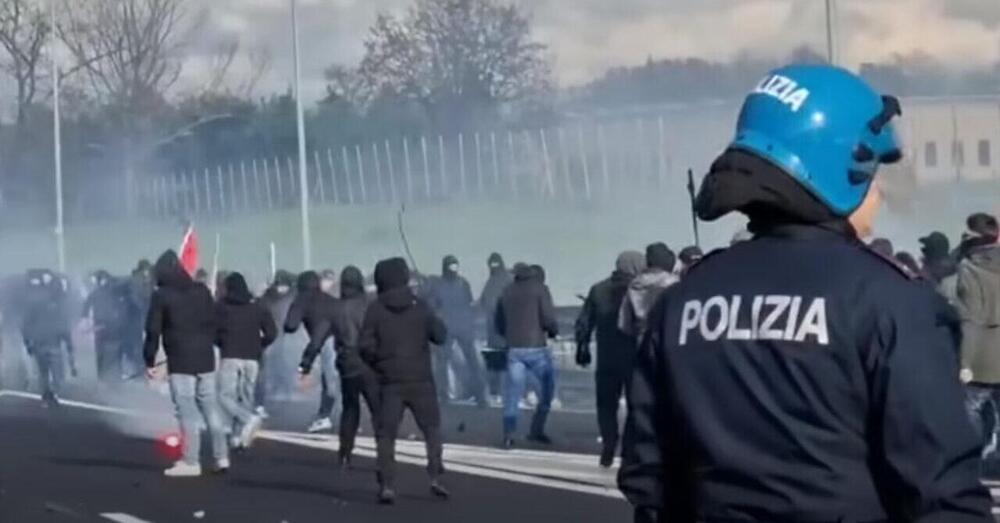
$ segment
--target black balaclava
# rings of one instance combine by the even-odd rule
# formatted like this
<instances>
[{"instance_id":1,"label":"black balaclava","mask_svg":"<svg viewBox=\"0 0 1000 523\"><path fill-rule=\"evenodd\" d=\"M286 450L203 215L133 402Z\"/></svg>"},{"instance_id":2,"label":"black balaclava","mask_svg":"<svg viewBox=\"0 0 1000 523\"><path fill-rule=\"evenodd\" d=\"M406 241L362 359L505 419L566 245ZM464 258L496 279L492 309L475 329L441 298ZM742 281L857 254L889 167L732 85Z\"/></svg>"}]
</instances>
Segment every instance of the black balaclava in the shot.
<instances>
[{"instance_id":1,"label":"black balaclava","mask_svg":"<svg viewBox=\"0 0 1000 523\"><path fill-rule=\"evenodd\" d=\"M506 271L506 267L504 261L502 257L499 253L494 252L489 256L488 261L488 266L490 274L494 275L502 273Z\"/></svg>"},{"instance_id":2,"label":"black balaclava","mask_svg":"<svg viewBox=\"0 0 1000 523\"><path fill-rule=\"evenodd\" d=\"M364 295L365 293L365 283L363 274L361 270L354 266L347 266L342 271L340 277L340 295L342 299L348 299Z\"/></svg>"},{"instance_id":3,"label":"black balaclava","mask_svg":"<svg viewBox=\"0 0 1000 523\"><path fill-rule=\"evenodd\" d=\"M673 272L676 262L676 256L665 243L655 243L648 246L646 250L646 264L648 268L653 268L660 269L667 272Z\"/></svg>"},{"instance_id":4,"label":"black balaclava","mask_svg":"<svg viewBox=\"0 0 1000 523\"><path fill-rule=\"evenodd\" d=\"M222 288L225 288L224 297L224 302L235 305L245 305L252 302L253 296L243 275L238 272L234 272L227 275L224 280Z\"/></svg>"},{"instance_id":5,"label":"black balaclava","mask_svg":"<svg viewBox=\"0 0 1000 523\"><path fill-rule=\"evenodd\" d=\"M375 269L374 277L378 293L382 294L402 288L409 288L410 272L405 260L402 258L396 257L378 262Z\"/></svg>"},{"instance_id":6,"label":"black balaclava","mask_svg":"<svg viewBox=\"0 0 1000 523\"><path fill-rule=\"evenodd\" d=\"M544 267L538 264L536 264L531 266L531 269L535 277L540 283L545 284L547 276Z\"/></svg>"},{"instance_id":7,"label":"black balaclava","mask_svg":"<svg viewBox=\"0 0 1000 523\"><path fill-rule=\"evenodd\" d=\"M459 262L456 256L452 255L447 255L442 261L442 276L446 278L455 278L458 276Z\"/></svg>"},{"instance_id":8,"label":"black balaclava","mask_svg":"<svg viewBox=\"0 0 1000 523\"><path fill-rule=\"evenodd\" d=\"M857 237L846 218L838 216L789 175L772 163L751 153L730 147L715 161L701 187L695 203L695 209L700 220L713 221L735 211L741 212L750 219L748 230L756 234L776 226L792 224L817 225Z\"/></svg>"}]
</instances>

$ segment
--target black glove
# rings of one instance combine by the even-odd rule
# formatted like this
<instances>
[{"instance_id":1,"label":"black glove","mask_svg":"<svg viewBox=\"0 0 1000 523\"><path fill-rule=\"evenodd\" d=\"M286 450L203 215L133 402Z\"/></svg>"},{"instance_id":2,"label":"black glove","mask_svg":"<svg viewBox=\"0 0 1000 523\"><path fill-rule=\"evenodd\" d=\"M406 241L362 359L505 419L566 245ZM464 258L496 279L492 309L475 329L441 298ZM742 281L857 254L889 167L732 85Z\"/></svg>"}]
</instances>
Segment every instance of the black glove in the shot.
<instances>
[{"instance_id":1,"label":"black glove","mask_svg":"<svg viewBox=\"0 0 1000 523\"><path fill-rule=\"evenodd\" d=\"M585 343L578 343L576 353L576 362L580 367L587 368L592 362L592 357L590 349L589 344Z\"/></svg>"}]
</instances>

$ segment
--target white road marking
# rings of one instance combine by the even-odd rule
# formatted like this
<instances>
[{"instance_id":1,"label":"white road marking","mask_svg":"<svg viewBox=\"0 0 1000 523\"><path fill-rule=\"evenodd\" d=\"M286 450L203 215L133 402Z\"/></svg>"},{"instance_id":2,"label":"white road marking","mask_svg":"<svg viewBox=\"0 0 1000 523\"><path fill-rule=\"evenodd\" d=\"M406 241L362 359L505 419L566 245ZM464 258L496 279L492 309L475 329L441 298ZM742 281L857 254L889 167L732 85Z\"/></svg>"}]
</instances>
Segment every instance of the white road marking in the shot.
<instances>
[{"instance_id":1,"label":"white road marking","mask_svg":"<svg viewBox=\"0 0 1000 523\"><path fill-rule=\"evenodd\" d=\"M120 513L106 513L101 515L101 517L117 523L152 523L128 514Z\"/></svg>"},{"instance_id":2,"label":"white road marking","mask_svg":"<svg viewBox=\"0 0 1000 523\"><path fill-rule=\"evenodd\" d=\"M445 461L447 470L470 475L617 499L625 499L613 483L613 475L597 469L595 456L564 453L519 450L507 451L492 448L445 444ZM261 439L333 452L337 450L334 437L263 431L257 436ZM424 465L426 461L423 442L415 441L397 440L397 461L414 465ZM91 403L60 399L61 405L106 413L135 416L143 416L141 412ZM370 458L376 458L374 439L369 438L359 438L355 451L358 455ZM15 391L0 391L0 398L6 396L41 401L40 395ZM598 471L585 473L569 470L560 470L566 465ZM488 466L476 464L488 462ZM532 461L541 462L525 464Z\"/></svg>"}]
</instances>

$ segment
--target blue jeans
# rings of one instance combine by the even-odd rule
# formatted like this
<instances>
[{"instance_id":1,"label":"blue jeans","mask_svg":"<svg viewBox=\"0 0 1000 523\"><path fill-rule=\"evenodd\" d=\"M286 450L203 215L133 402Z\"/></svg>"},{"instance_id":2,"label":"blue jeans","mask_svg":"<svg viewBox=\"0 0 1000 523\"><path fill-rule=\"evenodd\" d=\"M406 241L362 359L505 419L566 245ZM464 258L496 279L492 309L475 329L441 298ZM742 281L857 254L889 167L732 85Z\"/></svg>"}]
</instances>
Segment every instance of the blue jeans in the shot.
<instances>
[{"instance_id":1,"label":"blue jeans","mask_svg":"<svg viewBox=\"0 0 1000 523\"><path fill-rule=\"evenodd\" d=\"M322 418L332 418L337 405L337 396L336 391L340 389L339 376L336 366L336 355L333 338L329 338L324 345L320 353L321 387L321 395L320 406L317 415L317 419Z\"/></svg>"},{"instance_id":2,"label":"blue jeans","mask_svg":"<svg viewBox=\"0 0 1000 523\"><path fill-rule=\"evenodd\" d=\"M218 401L215 372L197 375L172 374L168 377L171 393L182 434L183 446L182 462L195 466L200 463L201 429L201 420L205 422L211 439L213 456L216 462L228 458L228 447L225 428Z\"/></svg>"},{"instance_id":3,"label":"blue jeans","mask_svg":"<svg viewBox=\"0 0 1000 523\"><path fill-rule=\"evenodd\" d=\"M223 410L225 425L234 427L234 433L238 433L237 428L247 423L254 416L255 400L255 392L259 371L259 362L252 360L226 358L221 360L218 378L219 382L219 402Z\"/></svg>"},{"instance_id":4,"label":"blue jeans","mask_svg":"<svg viewBox=\"0 0 1000 523\"><path fill-rule=\"evenodd\" d=\"M979 434L985 451L995 436L1000 430L1000 411L998 411L998 401L1000 401L1000 388L986 387L971 384L966 386L966 400L965 405L968 416Z\"/></svg>"},{"instance_id":5,"label":"blue jeans","mask_svg":"<svg viewBox=\"0 0 1000 523\"><path fill-rule=\"evenodd\" d=\"M523 397L529 372L540 382L539 401L531 424L531 435L544 434L545 425L555 393L555 372L551 350L544 347L540 348L512 348L508 350L508 363L504 386L504 403L503 426L505 438L510 437L516 432L519 410L519 401Z\"/></svg>"}]
</instances>

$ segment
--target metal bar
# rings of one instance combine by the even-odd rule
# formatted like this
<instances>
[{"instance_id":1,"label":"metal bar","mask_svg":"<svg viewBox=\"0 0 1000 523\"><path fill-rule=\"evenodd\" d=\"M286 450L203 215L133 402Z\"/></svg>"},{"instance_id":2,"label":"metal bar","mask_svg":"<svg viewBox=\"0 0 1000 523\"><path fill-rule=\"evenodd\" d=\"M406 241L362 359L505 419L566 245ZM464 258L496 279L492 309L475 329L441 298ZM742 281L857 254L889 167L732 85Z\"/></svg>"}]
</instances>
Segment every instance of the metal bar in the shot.
<instances>
[{"instance_id":1,"label":"metal bar","mask_svg":"<svg viewBox=\"0 0 1000 523\"><path fill-rule=\"evenodd\" d=\"M385 148L389 178L390 194L391 202L394 203L398 201L398 197L397 190L395 172L393 157L389 140L385 140Z\"/></svg>"},{"instance_id":2,"label":"metal bar","mask_svg":"<svg viewBox=\"0 0 1000 523\"><path fill-rule=\"evenodd\" d=\"M550 159L546 133L544 128L539 131L542 149L544 170L545 174L545 186L550 198L555 198L555 186L550 163ZM543 196L540 188L540 196Z\"/></svg>"},{"instance_id":3,"label":"metal bar","mask_svg":"<svg viewBox=\"0 0 1000 523\"><path fill-rule=\"evenodd\" d=\"M666 171L666 149L665 124L662 116L658 118L658 139L657 143L658 159L658 185L661 190L665 189Z\"/></svg>"},{"instance_id":4,"label":"metal bar","mask_svg":"<svg viewBox=\"0 0 1000 523\"><path fill-rule=\"evenodd\" d=\"M584 130L582 124L578 129L578 151L583 173L584 188L586 201L592 201L592 190L590 176L589 161L586 149Z\"/></svg>"},{"instance_id":5,"label":"metal bar","mask_svg":"<svg viewBox=\"0 0 1000 523\"><path fill-rule=\"evenodd\" d=\"M326 203L325 186L322 167L318 149L314 151L314 162L316 170L317 190L318 190L319 200L322 203Z\"/></svg>"},{"instance_id":6,"label":"metal bar","mask_svg":"<svg viewBox=\"0 0 1000 523\"><path fill-rule=\"evenodd\" d=\"M379 203L385 203L385 196L382 178L381 165L377 144L373 141L372 146L373 159L375 171L378 199Z\"/></svg>"},{"instance_id":7,"label":"metal bar","mask_svg":"<svg viewBox=\"0 0 1000 523\"><path fill-rule=\"evenodd\" d=\"M285 203L284 196L283 184L281 176L281 170L280 161L278 157L274 158L275 175L277 195L278 203L279 207L283 207Z\"/></svg>"},{"instance_id":8,"label":"metal bar","mask_svg":"<svg viewBox=\"0 0 1000 523\"><path fill-rule=\"evenodd\" d=\"M421 136L421 147L423 163L423 168L425 191L425 196L428 202L431 200L431 193L430 174L428 152L427 142L425 136Z\"/></svg>"},{"instance_id":9,"label":"metal bar","mask_svg":"<svg viewBox=\"0 0 1000 523\"><path fill-rule=\"evenodd\" d=\"M273 196L270 176L268 162L266 159L262 161L266 192L267 202L267 206L269 210L273 208Z\"/></svg>"},{"instance_id":10,"label":"metal bar","mask_svg":"<svg viewBox=\"0 0 1000 523\"><path fill-rule=\"evenodd\" d=\"M213 211L213 200L211 192L210 174L208 168L205 168L204 173L204 180L206 192L205 191L206 210L210 215Z\"/></svg>"},{"instance_id":11,"label":"metal bar","mask_svg":"<svg viewBox=\"0 0 1000 523\"><path fill-rule=\"evenodd\" d=\"M366 204L368 203L366 182L365 177L364 164L360 145L356 145L355 148L361 195L362 204Z\"/></svg>"},{"instance_id":12,"label":"metal bar","mask_svg":"<svg viewBox=\"0 0 1000 523\"><path fill-rule=\"evenodd\" d=\"M560 162L562 169L568 197L571 201L575 199L575 190L572 184L569 161L569 155L566 151L567 146L566 145L564 127L559 127L557 132L559 145L559 154L561 158Z\"/></svg>"},{"instance_id":13,"label":"metal bar","mask_svg":"<svg viewBox=\"0 0 1000 523\"><path fill-rule=\"evenodd\" d=\"M498 191L500 183L500 178L497 145L496 135L495 131L491 133L491 150L494 185L494 191Z\"/></svg>"},{"instance_id":14,"label":"metal bar","mask_svg":"<svg viewBox=\"0 0 1000 523\"><path fill-rule=\"evenodd\" d=\"M336 169L331 147L330 149L329 147L327 153L328 164L330 171L331 188L333 193L334 201L335 205L340 203L339 194L339 190L336 178Z\"/></svg>"},{"instance_id":15,"label":"metal bar","mask_svg":"<svg viewBox=\"0 0 1000 523\"><path fill-rule=\"evenodd\" d=\"M241 161L240 166L241 183L243 195L243 210L249 210L249 191L245 161Z\"/></svg>"},{"instance_id":16,"label":"metal bar","mask_svg":"<svg viewBox=\"0 0 1000 523\"><path fill-rule=\"evenodd\" d=\"M458 136L459 160L460 188L462 196L467 198L466 175L465 149L464 144L464 135L460 132Z\"/></svg>"},{"instance_id":17,"label":"metal bar","mask_svg":"<svg viewBox=\"0 0 1000 523\"><path fill-rule=\"evenodd\" d=\"M350 163L346 146L342 146L342 163L343 165L345 178L347 183L348 199L348 204L353 206L355 203L353 187L353 183L351 178Z\"/></svg>"},{"instance_id":18,"label":"metal bar","mask_svg":"<svg viewBox=\"0 0 1000 523\"><path fill-rule=\"evenodd\" d=\"M603 125L599 124L597 128L598 132L598 143L601 159L603 177L604 191L604 197L609 198L611 191L610 177L609 170L609 164L606 140Z\"/></svg>"},{"instance_id":19,"label":"metal bar","mask_svg":"<svg viewBox=\"0 0 1000 523\"><path fill-rule=\"evenodd\" d=\"M224 177L222 168L220 164L217 168L217 177L219 192L219 205L220 213L225 214L225 196Z\"/></svg>"},{"instance_id":20,"label":"metal bar","mask_svg":"<svg viewBox=\"0 0 1000 523\"><path fill-rule=\"evenodd\" d=\"M405 136L403 139L404 157L404 164L406 180L407 197L409 201L413 201L413 190L411 166L411 163L408 140Z\"/></svg>"},{"instance_id":21,"label":"metal bar","mask_svg":"<svg viewBox=\"0 0 1000 523\"><path fill-rule=\"evenodd\" d=\"M474 134L474 139L476 155L475 163L476 167L478 190L479 197L484 197L484 184L482 172L481 151L481 138L478 132Z\"/></svg>"},{"instance_id":22,"label":"metal bar","mask_svg":"<svg viewBox=\"0 0 1000 523\"><path fill-rule=\"evenodd\" d=\"M438 139L439 159L439 173L441 185L441 195L446 198L449 194L447 180L447 172L446 174L447 162L445 144L443 135L439 135Z\"/></svg>"},{"instance_id":23,"label":"metal bar","mask_svg":"<svg viewBox=\"0 0 1000 523\"><path fill-rule=\"evenodd\" d=\"M231 192L231 204L230 211L235 214L238 204L238 199L237 194L238 192L235 180L235 173L234 168L232 163L229 163L229 177Z\"/></svg>"},{"instance_id":24,"label":"metal bar","mask_svg":"<svg viewBox=\"0 0 1000 523\"><path fill-rule=\"evenodd\" d=\"M507 172L509 179L510 177L511 190L511 194L514 200L517 200L519 195L517 180L516 158L515 151L514 136L512 131L508 131L508 142L509 162Z\"/></svg>"}]
</instances>

